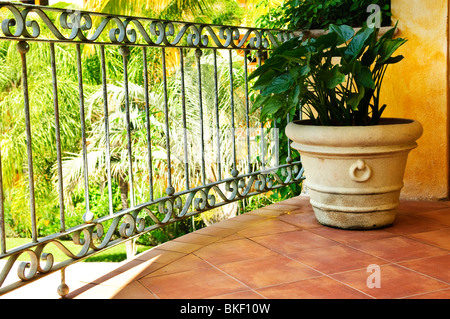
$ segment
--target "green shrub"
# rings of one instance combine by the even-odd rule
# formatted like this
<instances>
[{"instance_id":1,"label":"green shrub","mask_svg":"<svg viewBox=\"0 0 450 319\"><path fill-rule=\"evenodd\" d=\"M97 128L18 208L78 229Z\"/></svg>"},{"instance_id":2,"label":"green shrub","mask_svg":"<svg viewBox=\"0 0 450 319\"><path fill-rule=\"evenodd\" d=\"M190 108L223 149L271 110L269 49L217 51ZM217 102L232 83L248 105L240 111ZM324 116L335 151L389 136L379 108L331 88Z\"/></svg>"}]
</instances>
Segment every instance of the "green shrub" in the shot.
<instances>
[{"instance_id":1,"label":"green shrub","mask_svg":"<svg viewBox=\"0 0 450 319\"><path fill-rule=\"evenodd\" d=\"M391 0L286 0L282 5L272 9L266 14L258 18L256 22L260 27L281 28L286 28L291 30L308 29L323 29L332 24L340 25L345 24L354 27L359 27L365 22L371 13L367 11L368 6L372 4L378 5L381 10L381 26L389 26L391 22L390 4ZM258 5L265 5L267 1L263 0Z\"/></svg>"}]
</instances>

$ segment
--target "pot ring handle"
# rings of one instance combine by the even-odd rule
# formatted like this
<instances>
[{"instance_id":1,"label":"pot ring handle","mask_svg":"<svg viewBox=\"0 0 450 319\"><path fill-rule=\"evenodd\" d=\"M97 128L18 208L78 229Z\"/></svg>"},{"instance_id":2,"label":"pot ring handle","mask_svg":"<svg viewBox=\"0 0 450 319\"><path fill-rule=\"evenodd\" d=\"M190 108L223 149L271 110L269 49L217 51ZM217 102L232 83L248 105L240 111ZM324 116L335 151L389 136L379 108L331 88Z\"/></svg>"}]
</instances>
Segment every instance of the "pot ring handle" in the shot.
<instances>
[{"instance_id":1,"label":"pot ring handle","mask_svg":"<svg viewBox=\"0 0 450 319\"><path fill-rule=\"evenodd\" d=\"M363 160L358 160L353 164L352 164L349 170L349 174L351 179L356 182L365 182L371 177L372 173L370 166L366 164Z\"/></svg>"}]
</instances>

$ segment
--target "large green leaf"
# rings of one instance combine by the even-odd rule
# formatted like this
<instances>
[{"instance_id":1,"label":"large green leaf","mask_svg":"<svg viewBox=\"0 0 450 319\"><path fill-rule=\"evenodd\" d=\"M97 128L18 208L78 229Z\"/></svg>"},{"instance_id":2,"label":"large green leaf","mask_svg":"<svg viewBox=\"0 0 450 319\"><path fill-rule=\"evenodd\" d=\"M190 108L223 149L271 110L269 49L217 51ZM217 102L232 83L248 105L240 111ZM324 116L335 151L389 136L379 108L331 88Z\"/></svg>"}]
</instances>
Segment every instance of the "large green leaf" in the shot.
<instances>
[{"instance_id":1,"label":"large green leaf","mask_svg":"<svg viewBox=\"0 0 450 319\"><path fill-rule=\"evenodd\" d=\"M277 73L273 70L270 70L269 68L269 70L259 76L258 80L254 83L253 88L255 90L261 90L265 88L272 80L276 74Z\"/></svg>"},{"instance_id":2,"label":"large green leaf","mask_svg":"<svg viewBox=\"0 0 450 319\"><path fill-rule=\"evenodd\" d=\"M335 33L329 33L323 35L319 37L314 41L313 41L311 45L316 48L320 48L320 50L328 49L328 48L342 44L336 40L338 40L338 35Z\"/></svg>"},{"instance_id":3,"label":"large green leaf","mask_svg":"<svg viewBox=\"0 0 450 319\"><path fill-rule=\"evenodd\" d=\"M309 65L300 65L298 66L293 67L288 71L290 72L293 79L294 79L305 76L306 75L310 72L311 69Z\"/></svg>"},{"instance_id":4,"label":"large green leaf","mask_svg":"<svg viewBox=\"0 0 450 319\"><path fill-rule=\"evenodd\" d=\"M355 75L355 79L356 83L363 87L373 89L375 86L375 81L373 80L372 73L368 67L361 67L360 71L356 74Z\"/></svg>"},{"instance_id":5,"label":"large green leaf","mask_svg":"<svg viewBox=\"0 0 450 319\"><path fill-rule=\"evenodd\" d=\"M283 43L278 47L274 50L274 54L279 55L283 54L286 51L294 49L295 47L299 47L297 46L302 43L302 39L299 37L295 37L297 38L293 38Z\"/></svg>"},{"instance_id":6,"label":"large green leaf","mask_svg":"<svg viewBox=\"0 0 450 319\"><path fill-rule=\"evenodd\" d=\"M256 97L251 109L251 113L253 113L261 107L270 97L271 96L264 96L260 94L259 93Z\"/></svg>"},{"instance_id":7,"label":"large green leaf","mask_svg":"<svg viewBox=\"0 0 450 319\"><path fill-rule=\"evenodd\" d=\"M273 55L268 59L259 67L249 75L248 80L251 80L257 77L271 69L277 70L277 71L281 70L285 70L286 66L287 66L287 62L285 58L277 55Z\"/></svg>"},{"instance_id":8,"label":"large green leaf","mask_svg":"<svg viewBox=\"0 0 450 319\"><path fill-rule=\"evenodd\" d=\"M377 46L372 46L374 47L369 47L363 55L361 59L361 61L362 65L367 66L371 66L375 60L378 54L378 51L379 47Z\"/></svg>"},{"instance_id":9,"label":"large green leaf","mask_svg":"<svg viewBox=\"0 0 450 319\"><path fill-rule=\"evenodd\" d=\"M386 62L398 48L406 42L406 40L401 38L396 38L398 39L386 39L381 45L379 52L380 57L377 61L377 63L382 64Z\"/></svg>"},{"instance_id":10,"label":"large green leaf","mask_svg":"<svg viewBox=\"0 0 450 319\"><path fill-rule=\"evenodd\" d=\"M384 62L384 64L394 64L400 62L402 59L403 61L404 56L400 55L399 56L393 57L391 57Z\"/></svg>"},{"instance_id":11,"label":"large green leaf","mask_svg":"<svg viewBox=\"0 0 450 319\"><path fill-rule=\"evenodd\" d=\"M358 87L358 92L349 94L349 98L347 100L347 105L351 107L354 111L357 111L360 102L364 97L365 90L364 87Z\"/></svg>"},{"instance_id":12,"label":"large green leaf","mask_svg":"<svg viewBox=\"0 0 450 319\"><path fill-rule=\"evenodd\" d=\"M290 107L294 107L297 106L300 100L301 87L300 85L296 85L292 90L288 96L289 96L288 103Z\"/></svg>"},{"instance_id":13,"label":"large green leaf","mask_svg":"<svg viewBox=\"0 0 450 319\"><path fill-rule=\"evenodd\" d=\"M329 29L330 33L334 33L338 35L338 39L342 42L340 44L344 43L348 41L355 35L355 31L352 27L345 25L341 25L339 26L332 24L329 27Z\"/></svg>"},{"instance_id":14,"label":"large green leaf","mask_svg":"<svg viewBox=\"0 0 450 319\"><path fill-rule=\"evenodd\" d=\"M301 58L306 57L309 52L314 52L315 50L315 48L313 46L309 45L305 45L291 50L287 50L280 54L281 56L289 58Z\"/></svg>"},{"instance_id":15,"label":"large green leaf","mask_svg":"<svg viewBox=\"0 0 450 319\"><path fill-rule=\"evenodd\" d=\"M283 96L274 94L267 100L265 102L262 106L261 114L260 116L261 120L265 120L268 116L268 115L275 114L279 109L285 105L286 101L285 97Z\"/></svg>"},{"instance_id":16,"label":"large green leaf","mask_svg":"<svg viewBox=\"0 0 450 319\"><path fill-rule=\"evenodd\" d=\"M359 31L358 31L356 35L355 35L345 51L345 54L350 55L351 59L355 59L359 56L366 44L366 42L374 33L375 32L373 28L364 27Z\"/></svg>"},{"instance_id":17,"label":"large green leaf","mask_svg":"<svg viewBox=\"0 0 450 319\"><path fill-rule=\"evenodd\" d=\"M331 69L320 70L318 73L318 79L326 84L327 89L332 89L334 88L341 83L345 81L345 74L344 74L339 71L339 67L340 66L336 65Z\"/></svg>"},{"instance_id":18,"label":"large green leaf","mask_svg":"<svg viewBox=\"0 0 450 319\"><path fill-rule=\"evenodd\" d=\"M289 89L293 82L290 72L286 72L282 74L273 78L271 82L267 85L262 93L264 95L269 95L273 93L276 94L282 93Z\"/></svg>"}]
</instances>

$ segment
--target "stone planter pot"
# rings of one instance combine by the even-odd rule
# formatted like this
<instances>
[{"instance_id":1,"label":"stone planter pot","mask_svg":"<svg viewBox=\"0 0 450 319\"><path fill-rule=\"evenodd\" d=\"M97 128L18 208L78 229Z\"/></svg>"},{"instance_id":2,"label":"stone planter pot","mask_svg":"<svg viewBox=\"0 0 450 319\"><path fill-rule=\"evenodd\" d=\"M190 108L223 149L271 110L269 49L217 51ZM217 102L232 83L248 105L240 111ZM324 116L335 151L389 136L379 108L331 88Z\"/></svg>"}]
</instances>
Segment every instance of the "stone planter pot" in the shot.
<instances>
[{"instance_id":1,"label":"stone planter pot","mask_svg":"<svg viewBox=\"0 0 450 319\"><path fill-rule=\"evenodd\" d=\"M352 126L348 127L322 126L313 125L307 120L291 122L286 128L286 134L293 141L292 147L300 152L306 178L305 182L309 192L311 204L314 210L317 220L324 225L346 229L371 229L384 227L392 224L395 218L401 190L403 186L403 179L408 153L417 146L416 140L422 135L422 125L415 120L384 118L377 126Z\"/></svg>"}]
</instances>

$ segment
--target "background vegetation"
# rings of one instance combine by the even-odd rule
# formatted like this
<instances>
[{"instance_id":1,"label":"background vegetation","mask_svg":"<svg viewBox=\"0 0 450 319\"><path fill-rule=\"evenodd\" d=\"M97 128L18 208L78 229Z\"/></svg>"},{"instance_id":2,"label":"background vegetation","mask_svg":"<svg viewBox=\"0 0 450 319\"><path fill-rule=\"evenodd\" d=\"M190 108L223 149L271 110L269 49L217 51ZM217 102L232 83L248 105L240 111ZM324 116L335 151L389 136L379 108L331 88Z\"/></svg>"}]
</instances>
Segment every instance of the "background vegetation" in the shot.
<instances>
[{"instance_id":1,"label":"background vegetation","mask_svg":"<svg viewBox=\"0 0 450 319\"><path fill-rule=\"evenodd\" d=\"M361 27L371 13L367 11L368 6L372 4L380 5L382 19L381 23L382 27L391 25L390 0L286 0L279 6L269 8L268 12L257 18L256 22L260 27L296 30L307 29L324 29L331 24L341 25L344 24L354 27ZM269 0L261 0L259 6L269 6Z\"/></svg>"},{"instance_id":2,"label":"background vegetation","mask_svg":"<svg viewBox=\"0 0 450 319\"><path fill-rule=\"evenodd\" d=\"M90 178L89 185L90 211L98 218L127 207L130 203L128 177L127 143L123 89L123 59L115 46L105 47L111 148L112 183L111 188L113 201L110 206L106 174L102 79L98 46L82 46L83 83L86 105L86 123ZM85 10L119 14L145 16L156 18L228 25L241 25L283 28L318 27L332 21L346 1L315 1L247 0L243 8L234 0L161 0L157 1L87 0ZM5 220L8 238L30 238L28 173L20 57L13 41L0 41L0 89L1 153L5 199ZM36 208L39 236L45 236L59 231L59 197L57 183L55 126L49 45L44 43L33 42L27 56L33 142L34 173L36 189ZM142 70L143 56L140 48L131 48L128 64L129 80L132 148L133 152L134 200L138 203L165 195L167 171L163 108L164 89L161 82L161 49L152 47L147 49L152 148L154 175L153 194L148 188L148 175L144 77ZM61 148L63 153L64 201L67 228L83 223L82 216L86 210L83 185L79 96L75 46L55 43L57 65L58 91L61 132ZM191 187L199 184L201 177L198 145L190 143L189 176L184 175L184 156L182 122L182 108L180 93L178 49L166 49L169 74L167 91L170 106L173 166L173 182L176 190L184 190L188 176ZM223 218L247 211L299 194L302 189L299 184L275 192L262 195L167 226L140 237L138 243L149 247L169 240ZM185 50L186 109L191 111L186 114L190 134L199 134L199 128L198 105L197 72L193 50ZM230 105L228 55L217 54L221 131L228 132L230 125ZM205 114L204 123L211 123L206 132L205 151L209 163L214 163L217 150L215 146L217 136L212 129L215 124L214 96L206 93L214 91L213 81L203 80L203 105ZM243 57L234 53L233 62L236 121L236 127L245 127L245 115ZM206 79L213 79L213 54L204 50L202 58L202 76ZM288 141L283 129L285 123L279 122L281 151L280 156L281 164L286 163ZM216 180L218 172L214 164L206 170L207 182ZM361 5L350 8L353 14L365 15L364 1L354 1ZM222 149L230 149L231 141L229 134L220 135ZM223 174L229 173L232 159L228 157L222 157ZM238 170L243 173L249 165L244 159L239 162ZM250 118L250 126L258 126L258 113ZM8 248L16 246L19 242L8 242ZM58 7L68 7L66 3L58 3ZM41 35L50 32L41 27ZM385 11L386 1L379 1Z\"/></svg>"}]
</instances>

